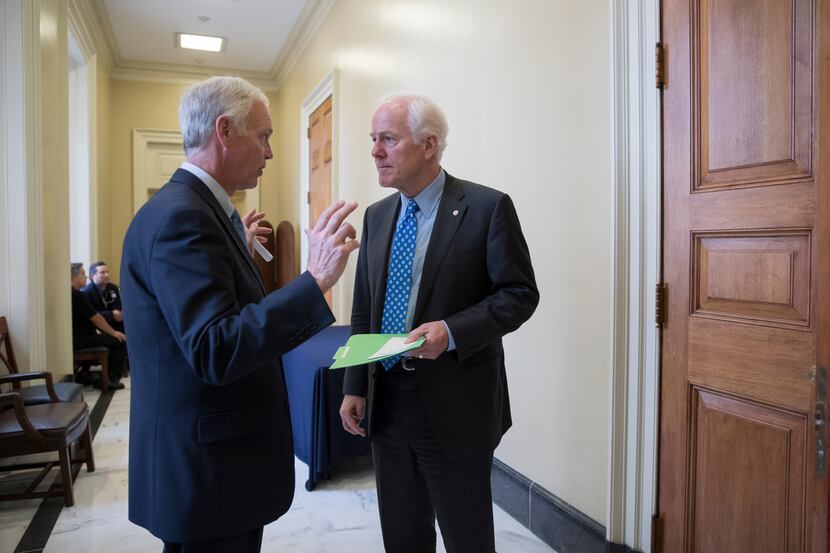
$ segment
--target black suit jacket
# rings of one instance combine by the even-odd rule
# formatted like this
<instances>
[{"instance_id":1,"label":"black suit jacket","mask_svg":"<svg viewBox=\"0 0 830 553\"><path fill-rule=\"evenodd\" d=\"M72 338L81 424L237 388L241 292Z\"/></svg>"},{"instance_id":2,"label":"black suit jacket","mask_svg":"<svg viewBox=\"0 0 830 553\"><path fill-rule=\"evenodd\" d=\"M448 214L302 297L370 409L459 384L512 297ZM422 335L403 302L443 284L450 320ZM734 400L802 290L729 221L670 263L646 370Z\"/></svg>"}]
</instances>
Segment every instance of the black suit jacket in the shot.
<instances>
[{"instance_id":1,"label":"black suit jacket","mask_svg":"<svg viewBox=\"0 0 830 553\"><path fill-rule=\"evenodd\" d=\"M457 349L444 353L435 360L414 360L421 396L438 440L447 456L460 459L479 456L493 451L511 424L502 337L515 330L531 316L538 304L539 296L529 253L514 206L509 196L499 191L447 175L443 193L426 254L414 316L413 328L425 322L445 320L452 333ZM400 195L395 194L370 206L365 213L357 268L351 321L353 333L380 332L391 242L400 208ZM343 393L367 397L368 425L371 437L376 377L382 365L374 363L346 369Z\"/></svg>"},{"instance_id":2,"label":"black suit jacket","mask_svg":"<svg viewBox=\"0 0 830 553\"><path fill-rule=\"evenodd\" d=\"M102 291L94 282L90 281L80 291L86 295L96 312L102 315L111 326L116 325L120 328L120 324L113 316L113 310L122 310L121 300L119 287L112 283L108 283ZM108 305L105 305L102 295L106 295L109 300Z\"/></svg>"},{"instance_id":3,"label":"black suit jacket","mask_svg":"<svg viewBox=\"0 0 830 553\"><path fill-rule=\"evenodd\" d=\"M125 237L121 269L122 297L126 329L130 337L131 397L129 453L129 518L166 542L206 541L247 532L275 520L290 507L294 489L294 459L287 393L279 357L317 331L332 323L334 319L315 280L307 273L267 296L257 268L210 190L192 174L181 169L134 217Z\"/></svg>"}]
</instances>

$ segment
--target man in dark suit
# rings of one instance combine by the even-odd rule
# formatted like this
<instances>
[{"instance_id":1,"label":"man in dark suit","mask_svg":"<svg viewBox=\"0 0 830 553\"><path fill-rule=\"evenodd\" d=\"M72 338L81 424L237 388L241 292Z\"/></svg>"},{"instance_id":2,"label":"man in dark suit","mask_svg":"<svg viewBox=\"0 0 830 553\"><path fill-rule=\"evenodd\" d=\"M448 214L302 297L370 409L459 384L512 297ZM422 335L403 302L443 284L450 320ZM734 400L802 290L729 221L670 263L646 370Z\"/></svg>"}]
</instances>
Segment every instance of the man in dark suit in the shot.
<instances>
[{"instance_id":1,"label":"man in dark suit","mask_svg":"<svg viewBox=\"0 0 830 553\"><path fill-rule=\"evenodd\" d=\"M112 327L123 332L123 322L122 307L119 287L110 281L109 267L101 260L90 265L89 270L89 282L80 291L86 295L96 312L103 316Z\"/></svg>"},{"instance_id":2,"label":"man in dark suit","mask_svg":"<svg viewBox=\"0 0 830 553\"><path fill-rule=\"evenodd\" d=\"M385 101L373 115L371 136L380 185L400 191L370 206L365 212L354 294L351 329L355 333L409 333L410 342L422 336L427 340L409 357L347 369L344 382L344 398L340 413L346 431L365 436L361 422L368 413L368 432L372 442L382 533L387 553L423 553L436 551L436 515L448 553L493 553L494 539L490 474L494 450L511 421L501 337L519 327L533 314L539 298L529 253L511 198L502 192L450 176L439 165L447 134L446 119L432 101L418 96L402 96Z\"/></svg>"},{"instance_id":3,"label":"man in dark suit","mask_svg":"<svg viewBox=\"0 0 830 553\"><path fill-rule=\"evenodd\" d=\"M130 341L131 397L129 456L129 518L164 541L164 552L259 552L264 525L284 514L291 504L294 488L294 463L288 401L279 357L335 320L323 295L341 275L351 252L357 248L354 228L343 220L357 205L340 201L328 208L309 232L308 271L281 289L267 295L249 248L259 231L255 223L245 229L229 198L235 191L255 187L272 152L268 141L273 131L266 96L245 80L232 77L214 77L188 88L181 100L179 111L186 161L135 216L125 236L121 272L124 318Z\"/></svg>"}]
</instances>

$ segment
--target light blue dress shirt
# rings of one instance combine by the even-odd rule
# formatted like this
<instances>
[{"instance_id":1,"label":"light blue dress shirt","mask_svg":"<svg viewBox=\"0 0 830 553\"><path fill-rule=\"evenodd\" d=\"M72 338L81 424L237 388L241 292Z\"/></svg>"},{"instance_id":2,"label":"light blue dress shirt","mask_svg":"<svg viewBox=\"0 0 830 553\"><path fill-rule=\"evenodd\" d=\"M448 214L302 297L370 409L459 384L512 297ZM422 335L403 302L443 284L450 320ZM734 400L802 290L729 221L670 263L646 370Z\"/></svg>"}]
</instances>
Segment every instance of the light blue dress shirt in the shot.
<instances>
[{"instance_id":1,"label":"light blue dress shirt","mask_svg":"<svg viewBox=\"0 0 830 553\"><path fill-rule=\"evenodd\" d=\"M418 204L419 210L415 215L417 226L416 240L412 271L412 279L405 323L407 333L412 329L415 308L419 291L425 257L436 218L438 209L445 184L446 176L445 171L441 169L437 177L423 190L416 197L411 199L400 193L401 207L396 226L400 225L410 201L414 201ZM448 334L449 344L447 350L451 351L455 349L455 343L451 332L447 324L442 321Z\"/></svg>"}]
</instances>

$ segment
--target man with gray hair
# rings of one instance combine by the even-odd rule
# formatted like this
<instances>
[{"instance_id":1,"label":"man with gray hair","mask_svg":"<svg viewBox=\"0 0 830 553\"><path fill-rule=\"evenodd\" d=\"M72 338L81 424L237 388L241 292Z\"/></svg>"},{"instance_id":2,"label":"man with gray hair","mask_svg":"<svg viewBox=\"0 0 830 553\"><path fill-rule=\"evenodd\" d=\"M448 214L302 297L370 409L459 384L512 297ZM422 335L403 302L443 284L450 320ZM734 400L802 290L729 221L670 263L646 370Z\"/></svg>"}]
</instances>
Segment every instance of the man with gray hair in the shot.
<instances>
[{"instance_id":1,"label":"man with gray hair","mask_svg":"<svg viewBox=\"0 0 830 553\"><path fill-rule=\"evenodd\" d=\"M388 553L424 553L436 550L436 516L448 553L494 553L494 537L490 475L494 449L511 424L502 339L530 318L540 300L529 253L511 197L502 192L450 176L440 165L448 130L444 113L430 100L420 96L396 96L380 104L372 119L372 150L381 186L399 191L369 207L365 214L354 289L352 333L409 333L409 342L424 337L426 342L406 356L346 369L341 415L344 428L353 435L368 435L361 424L365 416L373 453L383 542Z\"/></svg>"},{"instance_id":2,"label":"man with gray hair","mask_svg":"<svg viewBox=\"0 0 830 553\"><path fill-rule=\"evenodd\" d=\"M263 526L288 511L294 492L294 463L289 409L280 356L334 321L323 294L340 278L351 252L358 248L354 228L344 220L357 204L338 201L327 209L309 232L308 270L284 287L267 295L250 248L261 232L254 216L246 226L229 199L234 192L255 187L272 153L269 141L273 131L266 96L250 83L235 77L214 77L190 87L182 97L179 110L186 160L164 187L137 212L126 234L121 267L122 300L125 325L130 336L131 398L129 454L129 518L163 540L165 553L260 552Z\"/></svg>"}]
</instances>

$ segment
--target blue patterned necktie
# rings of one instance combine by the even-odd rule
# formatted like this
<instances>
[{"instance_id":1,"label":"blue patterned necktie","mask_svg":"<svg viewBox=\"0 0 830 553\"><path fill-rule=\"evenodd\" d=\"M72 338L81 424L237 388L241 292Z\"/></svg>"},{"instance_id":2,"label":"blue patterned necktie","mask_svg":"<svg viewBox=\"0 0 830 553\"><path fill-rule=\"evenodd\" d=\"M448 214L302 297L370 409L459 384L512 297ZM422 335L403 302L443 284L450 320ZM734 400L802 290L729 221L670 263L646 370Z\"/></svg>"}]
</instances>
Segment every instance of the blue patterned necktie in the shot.
<instances>
[{"instance_id":1,"label":"blue patterned necktie","mask_svg":"<svg viewBox=\"0 0 830 553\"><path fill-rule=\"evenodd\" d=\"M240 217L238 211L234 210L231 216L231 221L245 248L247 251L247 243L245 233L245 229Z\"/></svg>"},{"instance_id":2,"label":"blue patterned necktie","mask_svg":"<svg viewBox=\"0 0 830 553\"><path fill-rule=\"evenodd\" d=\"M395 334L404 333L412 279L412 269L417 232L417 222L414 215L419 211L419 205L412 199L408 204L403 218L397 228L394 235L388 271L385 300L380 331L385 334ZM400 360L400 356L395 356L381 361L384 369L388 371Z\"/></svg>"}]
</instances>

